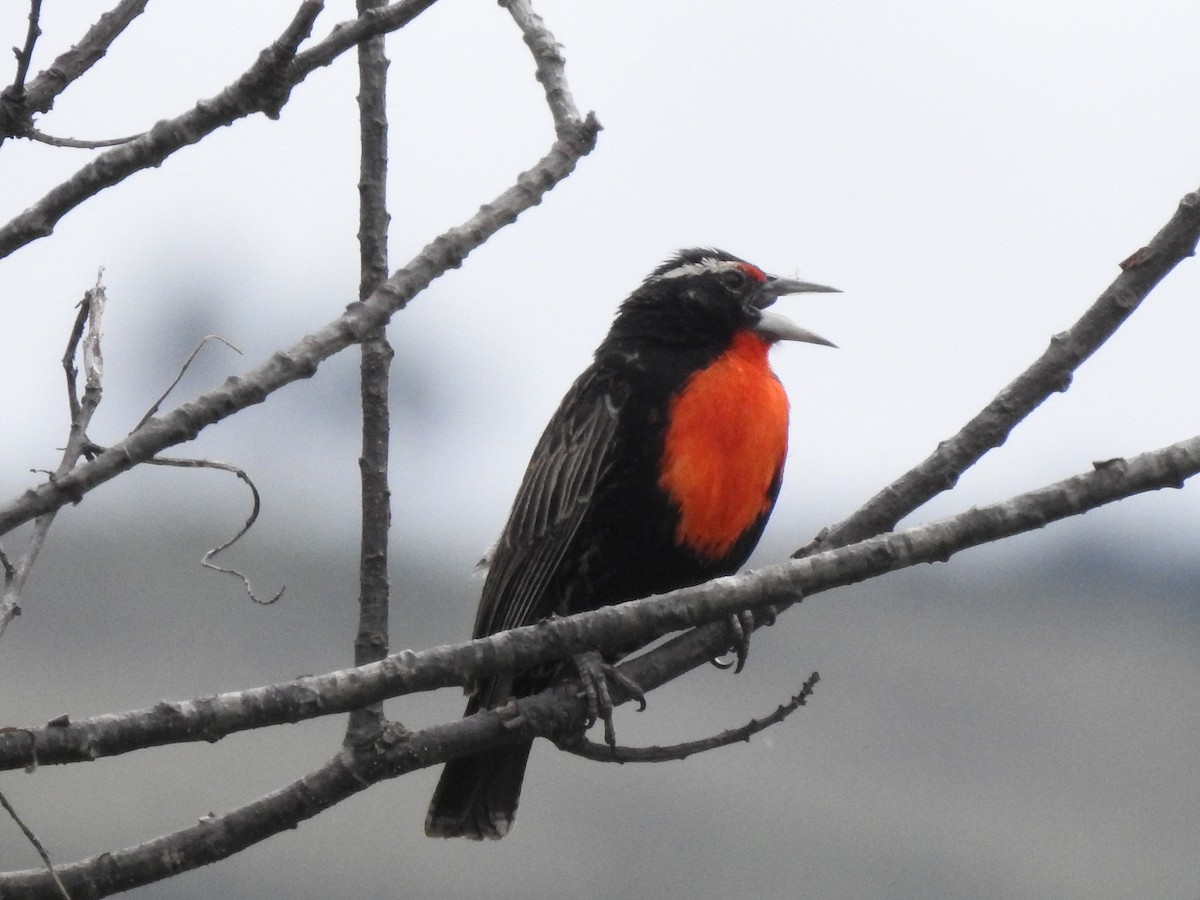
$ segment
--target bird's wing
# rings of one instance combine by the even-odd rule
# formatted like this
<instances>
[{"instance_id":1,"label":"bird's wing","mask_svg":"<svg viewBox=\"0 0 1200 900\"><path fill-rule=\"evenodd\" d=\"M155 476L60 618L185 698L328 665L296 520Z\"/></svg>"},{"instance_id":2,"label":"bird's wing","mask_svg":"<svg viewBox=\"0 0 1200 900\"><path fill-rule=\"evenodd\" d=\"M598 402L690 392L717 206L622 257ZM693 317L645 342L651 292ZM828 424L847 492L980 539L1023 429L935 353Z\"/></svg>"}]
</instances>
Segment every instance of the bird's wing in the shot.
<instances>
[{"instance_id":1,"label":"bird's wing","mask_svg":"<svg viewBox=\"0 0 1200 900\"><path fill-rule=\"evenodd\" d=\"M534 451L505 528L489 565L475 626L476 637L535 622L553 612L557 598L547 596L548 587L560 571L566 553L611 462L617 422L625 392L618 376L591 367L576 381L554 414Z\"/></svg>"}]
</instances>

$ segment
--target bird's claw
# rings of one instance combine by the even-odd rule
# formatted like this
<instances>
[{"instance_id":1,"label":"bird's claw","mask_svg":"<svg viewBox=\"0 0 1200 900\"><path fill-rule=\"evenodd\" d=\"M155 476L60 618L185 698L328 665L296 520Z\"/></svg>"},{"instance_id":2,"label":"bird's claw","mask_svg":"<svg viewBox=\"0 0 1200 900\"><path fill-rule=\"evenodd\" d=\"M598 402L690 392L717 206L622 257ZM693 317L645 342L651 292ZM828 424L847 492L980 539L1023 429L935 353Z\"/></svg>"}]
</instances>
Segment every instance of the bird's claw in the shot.
<instances>
[{"instance_id":1,"label":"bird's claw","mask_svg":"<svg viewBox=\"0 0 1200 900\"><path fill-rule=\"evenodd\" d=\"M620 670L606 662L597 651L589 651L573 657L583 688L581 693L587 700L587 717L584 728L589 728L598 720L603 720L605 741L610 746L616 746L615 728L613 724L613 702L609 687L610 680L639 703L639 711L644 710L647 705L644 693L638 684Z\"/></svg>"},{"instance_id":2,"label":"bird's claw","mask_svg":"<svg viewBox=\"0 0 1200 900\"><path fill-rule=\"evenodd\" d=\"M710 662L716 667L723 670L733 668L736 674L742 671L748 658L750 635L755 628L760 626L770 626L775 623L777 612L773 606L769 606L760 611L761 621L756 620L755 614L750 610L741 611L730 616L729 622L731 633L731 650L737 655L735 660L727 662L720 658L715 658Z\"/></svg>"}]
</instances>

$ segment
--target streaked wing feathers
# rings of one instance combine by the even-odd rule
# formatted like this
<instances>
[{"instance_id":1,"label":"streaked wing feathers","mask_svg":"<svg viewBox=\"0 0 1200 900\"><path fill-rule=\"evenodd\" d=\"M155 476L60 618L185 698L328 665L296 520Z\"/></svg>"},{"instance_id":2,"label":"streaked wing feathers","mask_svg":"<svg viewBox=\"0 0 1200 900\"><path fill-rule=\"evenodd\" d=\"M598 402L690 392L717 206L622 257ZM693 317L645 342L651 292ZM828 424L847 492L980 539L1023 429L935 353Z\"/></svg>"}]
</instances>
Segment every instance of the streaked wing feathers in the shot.
<instances>
[{"instance_id":1,"label":"streaked wing feathers","mask_svg":"<svg viewBox=\"0 0 1200 900\"><path fill-rule=\"evenodd\" d=\"M622 397L615 396L613 376L590 367L573 385L549 423L534 452L487 574L475 627L476 637L535 622L553 612L557 598L546 594L559 570L610 462Z\"/></svg>"}]
</instances>

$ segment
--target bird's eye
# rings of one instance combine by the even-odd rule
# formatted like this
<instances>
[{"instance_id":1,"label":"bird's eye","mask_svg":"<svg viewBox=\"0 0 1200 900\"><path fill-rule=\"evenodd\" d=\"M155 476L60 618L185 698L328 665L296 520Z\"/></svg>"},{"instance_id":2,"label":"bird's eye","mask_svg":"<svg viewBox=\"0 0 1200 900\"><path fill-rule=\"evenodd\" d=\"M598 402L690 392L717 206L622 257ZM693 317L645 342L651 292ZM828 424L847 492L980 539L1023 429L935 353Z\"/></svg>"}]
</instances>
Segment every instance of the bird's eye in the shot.
<instances>
[{"instance_id":1,"label":"bird's eye","mask_svg":"<svg viewBox=\"0 0 1200 900\"><path fill-rule=\"evenodd\" d=\"M738 269L730 269L723 272L721 276L722 284L731 289L737 289L742 287L746 281L746 277L745 273Z\"/></svg>"}]
</instances>

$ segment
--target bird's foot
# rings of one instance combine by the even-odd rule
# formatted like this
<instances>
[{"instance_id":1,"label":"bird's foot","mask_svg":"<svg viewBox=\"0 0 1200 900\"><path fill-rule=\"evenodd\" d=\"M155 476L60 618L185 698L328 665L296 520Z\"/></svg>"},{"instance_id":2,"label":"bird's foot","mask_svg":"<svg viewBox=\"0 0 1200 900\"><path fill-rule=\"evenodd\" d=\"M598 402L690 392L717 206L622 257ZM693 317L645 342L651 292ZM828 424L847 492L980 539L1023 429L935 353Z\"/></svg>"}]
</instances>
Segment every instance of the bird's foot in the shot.
<instances>
[{"instance_id":1,"label":"bird's foot","mask_svg":"<svg viewBox=\"0 0 1200 900\"><path fill-rule=\"evenodd\" d=\"M616 740L612 714L614 706L609 688L610 680L639 703L639 711L646 709L645 694L636 682L603 659L598 651L588 651L572 657L583 687L581 695L587 698L588 705L586 727L591 727L598 719L603 720L605 741L610 746L615 746Z\"/></svg>"},{"instance_id":2,"label":"bird's foot","mask_svg":"<svg viewBox=\"0 0 1200 900\"><path fill-rule=\"evenodd\" d=\"M750 633L757 627L770 626L775 623L777 612L773 606L768 606L759 612L760 619L756 619L755 614L748 610L738 612L729 618L731 634L731 650L737 655L734 661L726 662L720 658L713 659L711 664L721 669L734 668L735 674L740 673L744 667L748 657Z\"/></svg>"}]
</instances>

